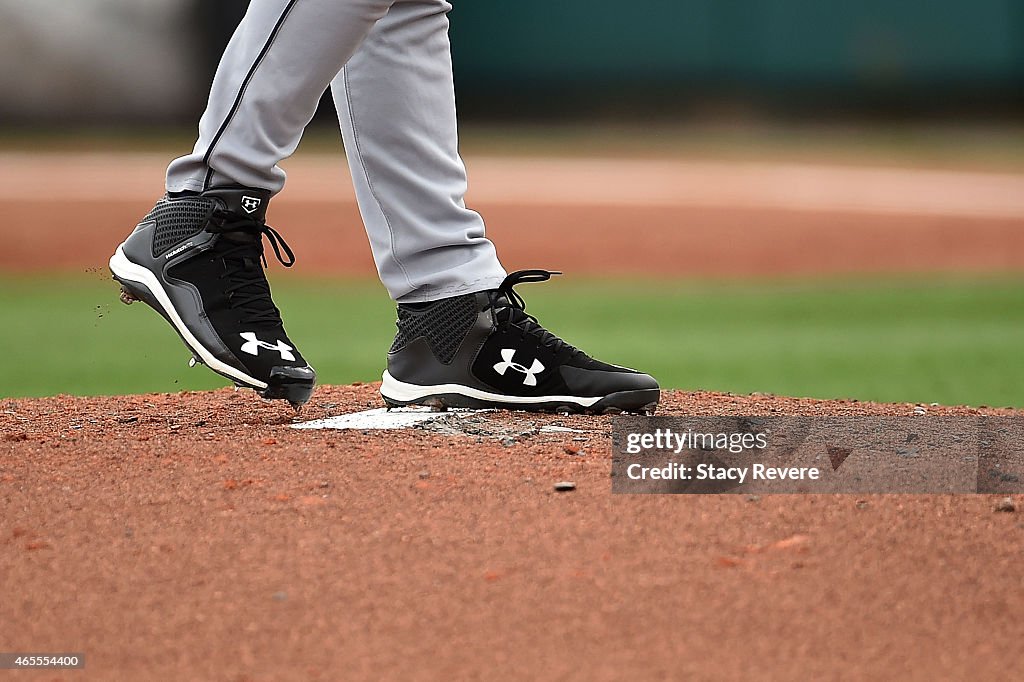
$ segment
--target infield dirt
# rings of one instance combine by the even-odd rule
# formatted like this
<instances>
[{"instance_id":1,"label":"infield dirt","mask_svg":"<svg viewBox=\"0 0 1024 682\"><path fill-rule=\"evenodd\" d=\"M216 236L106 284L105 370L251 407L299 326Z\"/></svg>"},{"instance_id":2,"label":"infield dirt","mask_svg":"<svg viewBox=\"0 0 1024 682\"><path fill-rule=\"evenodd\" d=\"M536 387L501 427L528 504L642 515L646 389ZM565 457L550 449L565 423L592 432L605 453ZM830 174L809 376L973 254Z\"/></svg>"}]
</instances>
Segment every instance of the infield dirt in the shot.
<instances>
[{"instance_id":1,"label":"infield dirt","mask_svg":"<svg viewBox=\"0 0 1024 682\"><path fill-rule=\"evenodd\" d=\"M562 679L999 679L1024 665L1022 564L1024 516L994 510L1001 498L989 496L611 496L609 419L498 412L480 415L472 434L416 429L398 432L294 430L294 412L245 392L222 392L0 401L0 640L7 650L85 652L87 669L39 676L47 680ZM914 414L915 406L667 391L660 414ZM376 385L320 388L301 416L304 421L381 406ZM928 414L1022 414L1018 411L927 407ZM561 480L577 484L574 492L554 492ZM554 424L583 433L545 433Z\"/></svg>"},{"instance_id":2,"label":"infield dirt","mask_svg":"<svg viewBox=\"0 0 1024 682\"><path fill-rule=\"evenodd\" d=\"M227 390L168 395L0 400L0 650L83 652L86 670L5 676L53 680L632 679L1009 679L1024 666L1023 516L993 496L611 496L609 419L488 413L470 433L417 429L401 432L295 431L291 409ZM647 183L620 172L582 177L569 166L476 168L469 198L484 211L508 267L552 267L590 274L726 275L1018 271L1024 266L1022 177L942 175L945 190L922 195L914 174L894 175L813 173L840 183L805 196L787 169L776 169L767 194L757 167L736 187L681 166L678 177L658 168L665 196L630 194ZM4 271L97 269L157 196L164 159L60 156L29 158L0 157ZM372 264L339 160L336 168L292 166L296 182L274 207L271 221L286 233L305 273L372 274ZM912 414L916 406L667 391L659 414ZM313 419L381 406L375 385L320 388L301 418ZM928 414L1024 414L1020 411L927 407ZM573 492L554 492L562 480L577 484ZM583 433L544 433L553 424Z\"/></svg>"},{"instance_id":3,"label":"infield dirt","mask_svg":"<svg viewBox=\"0 0 1024 682\"><path fill-rule=\"evenodd\" d=\"M467 200L486 217L488 229L508 269L546 267L578 275L712 276L737 277L896 273L972 273L1021 272L1024 259L1024 175L766 164L484 158L468 160L473 180ZM29 272L104 268L111 253L162 193L164 158L145 155L46 154L38 155L0 154L0 201L4 206L0 271ZM375 271L342 158L311 156L288 160L289 184L270 209L269 221L284 234L298 256L298 273L374 277Z\"/></svg>"}]
</instances>

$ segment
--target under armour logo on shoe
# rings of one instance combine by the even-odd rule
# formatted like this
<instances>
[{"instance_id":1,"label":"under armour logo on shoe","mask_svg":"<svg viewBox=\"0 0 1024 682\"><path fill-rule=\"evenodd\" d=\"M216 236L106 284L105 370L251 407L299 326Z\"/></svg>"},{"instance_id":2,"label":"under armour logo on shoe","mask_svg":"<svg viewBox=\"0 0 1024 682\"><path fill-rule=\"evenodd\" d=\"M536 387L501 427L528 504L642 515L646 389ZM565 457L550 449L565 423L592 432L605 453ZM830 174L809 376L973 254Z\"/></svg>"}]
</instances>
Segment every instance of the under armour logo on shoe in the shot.
<instances>
[{"instance_id":1,"label":"under armour logo on shoe","mask_svg":"<svg viewBox=\"0 0 1024 682\"><path fill-rule=\"evenodd\" d=\"M255 197L247 196L243 196L241 200L240 205L247 214L251 214L258 210L262 203L262 199Z\"/></svg>"},{"instance_id":2,"label":"under armour logo on shoe","mask_svg":"<svg viewBox=\"0 0 1024 682\"><path fill-rule=\"evenodd\" d=\"M529 368L512 360L517 352L513 349L503 349L500 354L504 360L494 365L494 370L503 377L510 368L525 375L523 383L526 386L537 386L537 375L545 370L545 366L541 363L539 359L534 359L532 366Z\"/></svg>"},{"instance_id":3,"label":"under armour logo on shoe","mask_svg":"<svg viewBox=\"0 0 1024 682\"><path fill-rule=\"evenodd\" d=\"M294 349L290 346L282 341L278 340L275 345L259 340L254 332L244 332L239 335L247 341L241 346L241 351L245 353L257 356L261 348L267 350L277 351L280 355L282 360L287 361L295 361L296 359L292 352Z\"/></svg>"}]
</instances>

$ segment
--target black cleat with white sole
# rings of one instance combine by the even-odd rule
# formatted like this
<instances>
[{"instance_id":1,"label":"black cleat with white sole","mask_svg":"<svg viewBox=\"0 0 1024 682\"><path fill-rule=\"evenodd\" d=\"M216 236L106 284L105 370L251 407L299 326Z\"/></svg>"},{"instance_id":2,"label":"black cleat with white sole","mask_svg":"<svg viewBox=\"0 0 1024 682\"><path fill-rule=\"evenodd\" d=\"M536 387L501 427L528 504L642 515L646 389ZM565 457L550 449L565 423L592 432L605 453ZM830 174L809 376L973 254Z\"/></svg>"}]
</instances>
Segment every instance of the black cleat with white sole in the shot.
<instances>
[{"instance_id":1,"label":"black cleat with white sole","mask_svg":"<svg viewBox=\"0 0 1024 682\"><path fill-rule=\"evenodd\" d=\"M263 237L267 238L280 262L290 268L295 257L278 232L264 222L270 195L268 191L231 187L211 189L201 194L162 198L110 258L110 270L122 287L121 300L128 303L141 299L168 320L192 353L194 359L240 386L252 388L266 399L284 399L297 408L309 400L315 384L315 373L286 335L279 311L273 302L264 269Z\"/></svg>"},{"instance_id":2,"label":"black cleat with white sole","mask_svg":"<svg viewBox=\"0 0 1024 682\"><path fill-rule=\"evenodd\" d=\"M380 393L389 406L426 405L434 407L498 408L548 412L605 414L626 413L653 414L660 399L660 387L650 375L598 361L554 335L525 312L525 302L513 289L519 283L547 281L554 273L542 270L527 270L511 273L497 289L420 304L398 305L397 337L389 353Z\"/></svg>"}]
</instances>

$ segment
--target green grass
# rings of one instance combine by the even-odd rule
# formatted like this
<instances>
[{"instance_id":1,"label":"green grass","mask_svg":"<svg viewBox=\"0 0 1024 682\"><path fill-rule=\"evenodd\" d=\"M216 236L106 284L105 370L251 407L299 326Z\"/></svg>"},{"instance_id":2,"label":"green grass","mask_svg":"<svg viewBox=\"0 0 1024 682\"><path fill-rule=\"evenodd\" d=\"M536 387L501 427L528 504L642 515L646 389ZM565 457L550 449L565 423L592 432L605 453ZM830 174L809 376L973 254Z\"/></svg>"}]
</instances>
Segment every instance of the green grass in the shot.
<instances>
[{"instance_id":1,"label":"green grass","mask_svg":"<svg viewBox=\"0 0 1024 682\"><path fill-rule=\"evenodd\" d=\"M650 371L667 387L890 401L937 402L947 404L1024 405L1024 279L933 280L866 283L829 281L722 284L569 281L522 287L533 312L547 325L596 356ZM107 394L213 388L227 383L204 368L187 368L189 355L160 317L140 304L125 307L116 302L114 283L99 277L0 277L0 396L36 396L60 393ZM393 307L377 283L336 281L297 281L285 276L275 283L276 298L286 314L290 332L326 383L378 380L393 332Z\"/></svg>"}]
</instances>

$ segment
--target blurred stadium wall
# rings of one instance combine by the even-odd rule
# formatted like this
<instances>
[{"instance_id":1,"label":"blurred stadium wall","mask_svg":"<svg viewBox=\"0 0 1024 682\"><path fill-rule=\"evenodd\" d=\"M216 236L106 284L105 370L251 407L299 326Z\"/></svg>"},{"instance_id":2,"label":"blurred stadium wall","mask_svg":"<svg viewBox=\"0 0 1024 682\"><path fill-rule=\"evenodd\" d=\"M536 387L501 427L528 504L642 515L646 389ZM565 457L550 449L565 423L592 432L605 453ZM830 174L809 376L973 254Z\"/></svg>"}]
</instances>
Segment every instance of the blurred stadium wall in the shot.
<instances>
[{"instance_id":1,"label":"blurred stadium wall","mask_svg":"<svg viewBox=\"0 0 1024 682\"><path fill-rule=\"evenodd\" d=\"M605 110L643 115L649 102L686 106L707 103L735 103L791 113L822 113L828 110L907 112L1020 112L1024 103L1024 2L1018 0L859 0L653 0L632 4L590 0L562 0L530 6L528 11L517 3L463 2L453 14L454 50L462 100L488 108L515 103L514 112L521 116L524 107L557 105L579 113Z\"/></svg>"},{"instance_id":2,"label":"blurred stadium wall","mask_svg":"<svg viewBox=\"0 0 1024 682\"><path fill-rule=\"evenodd\" d=\"M217 58L248 2L243 0L0 0L0 122L34 123L183 122L193 123L204 102Z\"/></svg>"},{"instance_id":3,"label":"blurred stadium wall","mask_svg":"<svg viewBox=\"0 0 1024 682\"><path fill-rule=\"evenodd\" d=\"M612 115L649 117L654 110L668 116L692 114L724 104L790 113L819 114L835 110L921 114L972 112L1017 117L1024 109L1024 2L1017 0L863 0L855 4L838 0L659 0L630 4L605 0L569 0L525 6L519 3L454 0L453 35L457 80L464 113L472 115ZM243 0L0 0L0 117L7 122L131 121L192 123L201 108L217 57L247 3Z\"/></svg>"}]
</instances>

